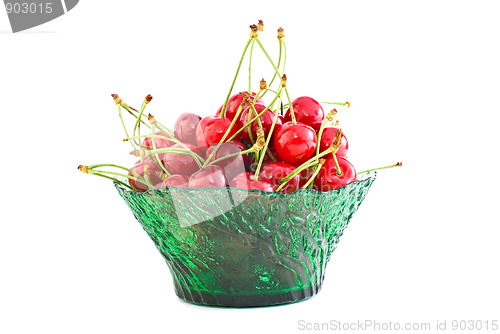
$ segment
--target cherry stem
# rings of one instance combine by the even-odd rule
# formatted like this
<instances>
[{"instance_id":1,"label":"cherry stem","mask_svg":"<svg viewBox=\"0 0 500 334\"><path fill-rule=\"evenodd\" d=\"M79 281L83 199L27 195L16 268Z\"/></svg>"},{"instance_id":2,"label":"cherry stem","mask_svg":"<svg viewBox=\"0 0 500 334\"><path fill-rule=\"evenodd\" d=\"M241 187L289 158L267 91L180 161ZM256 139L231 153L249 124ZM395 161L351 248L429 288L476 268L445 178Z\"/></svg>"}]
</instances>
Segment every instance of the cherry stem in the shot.
<instances>
[{"instance_id":1,"label":"cherry stem","mask_svg":"<svg viewBox=\"0 0 500 334\"><path fill-rule=\"evenodd\" d=\"M301 172L302 172L302 170L309 168L318 164L319 163L316 159L316 161L308 162L307 164L305 163L302 165L298 167L291 173L286 177L279 180L280 184L281 183L279 187L275 190L277 191L281 190L292 178Z\"/></svg>"},{"instance_id":2,"label":"cherry stem","mask_svg":"<svg viewBox=\"0 0 500 334\"><path fill-rule=\"evenodd\" d=\"M258 37L255 39L268 59L274 68L277 75L281 78L283 77L278 69L275 65L271 58L264 47L260 41ZM285 87L285 90L289 104L290 112L293 125L297 123L296 122L290 97L287 89ZM286 52L286 45L285 47L285 54ZM286 54L285 57L286 59Z\"/></svg>"},{"instance_id":3,"label":"cherry stem","mask_svg":"<svg viewBox=\"0 0 500 334\"><path fill-rule=\"evenodd\" d=\"M172 135L168 132L170 131L155 119L155 126L166 135L168 139L179 145L186 150L192 153L188 154L191 155L195 160L200 168L201 168L203 163L205 162L199 155L194 152L191 151L187 146ZM164 136L156 136L159 137L165 138Z\"/></svg>"},{"instance_id":4,"label":"cherry stem","mask_svg":"<svg viewBox=\"0 0 500 334\"><path fill-rule=\"evenodd\" d=\"M341 105L345 105L350 103L347 102L319 102L322 104L326 104Z\"/></svg>"},{"instance_id":5,"label":"cherry stem","mask_svg":"<svg viewBox=\"0 0 500 334\"><path fill-rule=\"evenodd\" d=\"M248 87L248 91L247 91L250 96L252 94L251 87L251 74L252 60L253 50L255 42L254 38L251 43L249 57L249 70Z\"/></svg>"},{"instance_id":6,"label":"cherry stem","mask_svg":"<svg viewBox=\"0 0 500 334\"><path fill-rule=\"evenodd\" d=\"M235 134L230 138L226 141L231 141L236 138L238 134L242 132L245 128L255 121L259 119L259 117L263 115L268 109L269 111L269 106L268 106L254 118L249 121L247 125L237 130ZM271 105L278 99L278 95L276 95L274 99L271 103ZM249 133L250 134L251 134L250 130Z\"/></svg>"},{"instance_id":7,"label":"cherry stem","mask_svg":"<svg viewBox=\"0 0 500 334\"><path fill-rule=\"evenodd\" d=\"M149 187L149 188L153 188L153 185L144 178L137 173L131 170L124 167L112 164L97 164L99 165L85 166L80 165L78 168L81 171L88 174L96 175L108 178L118 182L121 184L126 186L132 190L133 189L114 177L107 176L106 174L119 176L133 180L143 183ZM139 177L136 177L120 173L113 172L109 171L98 170L94 170L94 168L101 167L105 166L110 167L115 167L123 169L128 171Z\"/></svg>"},{"instance_id":8,"label":"cherry stem","mask_svg":"<svg viewBox=\"0 0 500 334\"><path fill-rule=\"evenodd\" d=\"M325 161L324 159L320 159L317 166L314 167L315 169L311 177L302 188L305 189L309 187L314 181L314 180L319 172Z\"/></svg>"},{"instance_id":9,"label":"cherry stem","mask_svg":"<svg viewBox=\"0 0 500 334\"><path fill-rule=\"evenodd\" d=\"M229 91L220 114L220 117L224 117L227 106L228 101L230 97L234 87L234 85L238 76L241 65L247 50L250 44L253 39L254 38L250 37L245 47L242 55L239 62L237 70Z\"/></svg>"},{"instance_id":10,"label":"cherry stem","mask_svg":"<svg viewBox=\"0 0 500 334\"><path fill-rule=\"evenodd\" d=\"M279 71L275 64L274 63L264 47L260 41L259 37L255 38L255 39L266 56L268 60L269 60L273 67L275 71L275 74L279 76L280 79L282 76Z\"/></svg>"},{"instance_id":11,"label":"cherry stem","mask_svg":"<svg viewBox=\"0 0 500 334\"><path fill-rule=\"evenodd\" d=\"M139 178L143 177L138 173L130 169L119 165L113 164L94 164L94 165L87 166L89 170L93 170L94 168L105 167L112 167L122 169L135 175Z\"/></svg>"},{"instance_id":12,"label":"cherry stem","mask_svg":"<svg viewBox=\"0 0 500 334\"><path fill-rule=\"evenodd\" d=\"M116 104L120 106L126 110L129 114L136 118L138 117L133 113L136 112L138 111L127 104L116 94L111 94ZM141 120L141 122L149 128L149 127L145 122ZM121 113L121 110L118 111Z\"/></svg>"},{"instance_id":13,"label":"cherry stem","mask_svg":"<svg viewBox=\"0 0 500 334\"><path fill-rule=\"evenodd\" d=\"M292 172L289 175L284 178L280 179L280 182L286 183L292 179L295 175L299 174L303 170L312 166L313 166L318 163L318 159L327 154L332 153L332 150L330 146L329 148L324 151L318 155L314 156L310 159L299 166Z\"/></svg>"},{"instance_id":14,"label":"cherry stem","mask_svg":"<svg viewBox=\"0 0 500 334\"><path fill-rule=\"evenodd\" d=\"M317 143L318 143L316 147L316 155L318 155L319 154L320 144L322 136L324 129L330 121L334 118L337 113L336 109L334 109L328 113L324 119L321 124L320 129L317 136Z\"/></svg>"},{"instance_id":15,"label":"cherry stem","mask_svg":"<svg viewBox=\"0 0 500 334\"><path fill-rule=\"evenodd\" d=\"M108 176L100 173L98 172L91 172L89 174L98 176L112 180L118 183L132 191L136 191L134 189L125 183L113 177Z\"/></svg>"},{"instance_id":16,"label":"cherry stem","mask_svg":"<svg viewBox=\"0 0 500 334\"><path fill-rule=\"evenodd\" d=\"M280 66L281 61L282 57L282 41L283 40L279 39L279 55L277 67L279 68ZM273 86L272 85L277 75L276 71L269 85L269 86ZM266 93L265 91L262 96L263 97Z\"/></svg>"},{"instance_id":17,"label":"cherry stem","mask_svg":"<svg viewBox=\"0 0 500 334\"><path fill-rule=\"evenodd\" d=\"M141 106L139 114L136 122L134 128L133 134L135 137L136 129L138 134L140 137L140 121L142 120L142 116L146 107L149 103L150 102L152 97L149 95L148 95L143 102L142 106ZM140 141L139 140L137 144L142 148Z\"/></svg>"},{"instance_id":18,"label":"cherry stem","mask_svg":"<svg viewBox=\"0 0 500 334\"><path fill-rule=\"evenodd\" d=\"M151 150L144 150L144 154L147 156L152 156L150 155L161 153L170 153L188 155L194 158L200 168L203 167L202 163L205 163L205 160L198 155L187 148L159 148L161 149Z\"/></svg>"},{"instance_id":19,"label":"cherry stem","mask_svg":"<svg viewBox=\"0 0 500 334\"><path fill-rule=\"evenodd\" d=\"M212 165L215 164L226 159L242 155L247 154L254 153L255 151L255 150L252 146L252 148L242 151L227 155L213 161L208 164ZM207 161L210 161L208 158ZM210 156L209 158L211 158Z\"/></svg>"},{"instance_id":20,"label":"cherry stem","mask_svg":"<svg viewBox=\"0 0 500 334\"><path fill-rule=\"evenodd\" d=\"M250 108L255 116L256 116L258 124L259 124L259 128L262 129L262 123L260 119L259 114L256 110L253 103L251 103L250 106ZM250 112L249 115L248 121L250 121ZM250 134L250 128L248 128L249 132Z\"/></svg>"},{"instance_id":21,"label":"cherry stem","mask_svg":"<svg viewBox=\"0 0 500 334\"><path fill-rule=\"evenodd\" d=\"M126 104L127 103L122 102L121 105L122 109L123 108L131 115L136 119L138 119L138 115L135 114L139 112L138 111L131 107ZM148 128L150 128L150 127L146 122L141 119L140 122Z\"/></svg>"},{"instance_id":22,"label":"cherry stem","mask_svg":"<svg viewBox=\"0 0 500 334\"><path fill-rule=\"evenodd\" d=\"M273 161L273 162L277 162L277 160L272 153L268 147L267 149L267 153Z\"/></svg>"},{"instance_id":23,"label":"cherry stem","mask_svg":"<svg viewBox=\"0 0 500 334\"><path fill-rule=\"evenodd\" d=\"M349 102L345 102L342 107L338 112L336 112L331 121L333 124L335 126L337 118L338 118L338 114L342 112L345 108L350 106L350 103Z\"/></svg>"},{"instance_id":24,"label":"cherry stem","mask_svg":"<svg viewBox=\"0 0 500 334\"><path fill-rule=\"evenodd\" d=\"M338 160L335 153L334 155L333 153L333 157L336 167L336 174L338 177L342 177L343 175L343 173L338 162Z\"/></svg>"},{"instance_id":25,"label":"cherry stem","mask_svg":"<svg viewBox=\"0 0 500 334\"><path fill-rule=\"evenodd\" d=\"M286 61L287 57L287 53L286 44L284 40L282 40L284 49L284 60L283 65L282 72L285 73Z\"/></svg>"},{"instance_id":26,"label":"cherry stem","mask_svg":"<svg viewBox=\"0 0 500 334\"><path fill-rule=\"evenodd\" d=\"M265 156L265 152L267 151L269 144L270 140L272 136L275 125L278 118L278 114L276 111L273 119L273 123L272 124L265 143L263 150L264 152L260 157L257 168L254 174L254 181L258 180L259 173ZM280 95L280 99L279 103L281 103L281 97Z\"/></svg>"},{"instance_id":27,"label":"cherry stem","mask_svg":"<svg viewBox=\"0 0 500 334\"><path fill-rule=\"evenodd\" d=\"M289 104L290 114L291 116L292 124L296 125L297 123L294 113L293 108L289 94L287 88L285 88L285 90Z\"/></svg>"},{"instance_id":28,"label":"cherry stem","mask_svg":"<svg viewBox=\"0 0 500 334\"><path fill-rule=\"evenodd\" d=\"M267 91L270 91L277 95L278 93L278 92L272 89L269 88L269 87L264 90L263 89L264 94L263 92L262 96L260 96L258 92L254 100L255 101L260 97L263 97ZM262 91L258 91L261 92L262 92Z\"/></svg>"},{"instance_id":29,"label":"cherry stem","mask_svg":"<svg viewBox=\"0 0 500 334\"><path fill-rule=\"evenodd\" d=\"M366 173L373 171L387 169L395 167L399 167L402 166L402 162L397 162L397 163L392 165L381 167L365 170L357 173L357 174L361 174Z\"/></svg>"},{"instance_id":30,"label":"cherry stem","mask_svg":"<svg viewBox=\"0 0 500 334\"><path fill-rule=\"evenodd\" d=\"M154 156L155 160L154 158L156 164L161 167L161 168L167 177L171 175L166 169L164 165L160 160L158 154L155 154ZM151 129L152 133L151 134L151 138L153 147L153 151L157 149L155 138L156 137L155 132L155 125L153 124L151 124Z\"/></svg>"},{"instance_id":31,"label":"cherry stem","mask_svg":"<svg viewBox=\"0 0 500 334\"><path fill-rule=\"evenodd\" d=\"M118 109L120 119L124 130L127 138L128 140L130 137L123 119L121 111L121 106L120 104L116 104ZM136 149L136 147L132 140L130 142L134 150Z\"/></svg>"}]
</instances>

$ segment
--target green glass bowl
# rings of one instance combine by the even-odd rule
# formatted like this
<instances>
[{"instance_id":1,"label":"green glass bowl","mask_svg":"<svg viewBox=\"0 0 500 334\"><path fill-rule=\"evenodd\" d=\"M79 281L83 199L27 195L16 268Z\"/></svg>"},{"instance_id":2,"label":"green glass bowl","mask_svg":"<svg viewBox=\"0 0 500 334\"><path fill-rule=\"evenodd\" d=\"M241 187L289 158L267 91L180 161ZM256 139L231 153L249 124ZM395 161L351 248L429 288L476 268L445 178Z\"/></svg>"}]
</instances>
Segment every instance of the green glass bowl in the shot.
<instances>
[{"instance_id":1,"label":"green glass bowl","mask_svg":"<svg viewBox=\"0 0 500 334\"><path fill-rule=\"evenodd\" d=\"M235 188L201 188L195 189L175 187L151 190L143 193L133 192L116 183L116 188L165 259L172 275L177 296L186 301L197 304L217 306L242 307L275 305L297 302L311 297L319 291L325 276L325 267L345 228L360 205L376 177L374 172L365 175L360 179L334 191L320 192L310 189L302 189L290 194L268 193L257 190L248 191Z\"/></svg>"}]
</instances>

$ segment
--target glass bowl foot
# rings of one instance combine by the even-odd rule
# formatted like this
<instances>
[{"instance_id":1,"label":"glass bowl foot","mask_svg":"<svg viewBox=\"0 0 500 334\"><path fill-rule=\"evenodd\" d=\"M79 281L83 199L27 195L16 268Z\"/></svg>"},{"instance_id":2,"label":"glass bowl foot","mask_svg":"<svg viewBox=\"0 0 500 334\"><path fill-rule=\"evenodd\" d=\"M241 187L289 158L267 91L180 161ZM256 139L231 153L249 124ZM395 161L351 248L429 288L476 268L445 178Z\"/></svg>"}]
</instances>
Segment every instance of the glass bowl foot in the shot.
<instances>
[{"instance_id":1,"label":"glass bowl foot","mask_svg":"<svg viewBox=\"0 0 500 334\"><path fill-rule=\"evenodd\" d=\"M317 294L321 288L320 284L306 288L271 294L261 293L263 294L243 295L233 295L220 293L193 291L177 286L175 290L176 293L179 298L187 302L198 305L226 307L256 307L271 306L294 303L308 299Z\"/></svg>"}]
</instances>

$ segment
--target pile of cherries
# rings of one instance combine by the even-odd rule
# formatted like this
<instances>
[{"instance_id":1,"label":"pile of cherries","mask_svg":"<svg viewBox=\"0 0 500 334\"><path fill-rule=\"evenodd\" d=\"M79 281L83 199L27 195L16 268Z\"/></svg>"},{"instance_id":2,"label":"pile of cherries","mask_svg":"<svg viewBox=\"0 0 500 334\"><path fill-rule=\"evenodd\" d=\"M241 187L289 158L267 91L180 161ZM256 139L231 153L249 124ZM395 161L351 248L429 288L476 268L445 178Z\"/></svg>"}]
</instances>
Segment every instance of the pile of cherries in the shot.
<instances>
[{"instance_id":1,"label":"pile of cherries","mask_svg":"<svg viewBox=\"0 0 500 334\"><path fill-rule=\"evenodd\" d=\"M155 188L170 187L232 187L246 189L258 189L268 192L279 191L283 193L290 193L306 186L321 191L333 190L356 180L356 171L347 159L348 141L338 128L331 126L321 126L327 123L322 105L312 98L305 96L299 97L292 101L292 106L283 115L266 107L261 97L254 101L256 93L248 94L244 92L230 96L223 117L221 113L223 106L213 115L204 117L190 113L180 114L174 126L173 135L167 132L157 131L154 136L154 146L152 136L147 136L141 143L141 149L132 152L143 157L130 170L128 174L130 186L136 191L148 191L153 184ZM330 150L336 136L341 138L334 155ZM252 118L252 111L256 111L260 122L254 121L248 124ZM317 151L324 154L319 158L315 157ZM153 116L149 115L151 120L158 125ZM294 114L295 122L291 118L292 109ZM269 137L267 148L264 141ZM317 135L322 128L321 138Z\"/></svg>"},{"instance_id":2,"label":"pile of cherries","mask_svg":"<svg viewBox=\"0 0 500 334\"><path fill-rule=\"evenodd\" d=\"M132 108L117 95L113 94L126 135L125 140L133 145L133 154L140 159L130 168L115 165L103 164L77 167L83 172L110 178L135 191L142 192L155 188L174 187L198 188L203 187L232 187L250 190L257 189L267 192L291 193L302 188L310 188L320 191L335 190L357 179L357 172L347 159L348 141L340 128L336 127L337 109L325 113L321 104L311 97L303 96L291 100L286 85L287 79L280 69L282 44L284 45L284 33L282 28L278 29L278 39L280 43L280 57L277 67L269 57L258 38L258 33L263 30L263 24L260 20L258 25L252 25L250 37L241 60L249 47L260 46L273 66L275 73L270 85L277 79L278 88L270 89L263 78L257 92L251 92L250 79L248 90L235 94L231 93L241 65L241 61L230 91L222 105L212 115L204 117L191 113L180 114L172 131L157 121L153 115L145 115L144 110L153 97L148 94L139 110ZM122 116L123 109L134 117L135 124L132 133L127 132ZM272 101L266 104L263 98L266 93L274 94ZM119 170L112 172L99 169L101 167L113 167ZM343 108L349 107L349 102L335 103ZM147 134L141 134L141 126L147 128Z\"/></svg>"}]
</instances>

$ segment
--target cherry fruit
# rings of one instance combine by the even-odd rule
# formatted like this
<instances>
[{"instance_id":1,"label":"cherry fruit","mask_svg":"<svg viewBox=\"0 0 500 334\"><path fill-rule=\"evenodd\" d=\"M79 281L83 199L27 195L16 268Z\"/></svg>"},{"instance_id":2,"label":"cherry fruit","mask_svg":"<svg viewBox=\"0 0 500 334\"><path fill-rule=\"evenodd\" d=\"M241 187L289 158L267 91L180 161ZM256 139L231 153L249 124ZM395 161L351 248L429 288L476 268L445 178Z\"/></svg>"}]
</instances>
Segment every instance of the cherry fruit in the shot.
<instances>
[{"instance_id":1,"label":"cherry fruit","mask_svg":"<svg viewBox=\"0 0 500 334\"><path fill-rule=\"evenodd\" d=\"M337 157L338 164L342 173L340 176L337 173L337 169L334 158L332 157L327 159L321 168L319 172L314 181L314 189L318 191L328 191L337 189L355 180L356 180L357 176L356 172L352 164L346 159L342 157Z\"/></svg>"},{"instance_id":2,"label":"cherry fruit","mask_svg":"<svg viewBox=\"0 0 500 334\"><path fill-rule=\"evenodd\" d=\"M228 182L226 176L223 169L218 166L210 165L205 167L204 167L190 176L188 184L190 188L199 188L204 187L219 188L228 187Z\"/></svg>"},{"instance_id":3,"label":"cherry fruit","mask_svg":"<svg viewBox=\"0 0 500 334\"><path fill-rule=\"evenodd\" d=\"M247 154L240 154L233 157L226 158L214 164L224 169L228 180L232 180L235 175L245 172L249 165L249 158ZM210 162L212 162L225 157L229 155L236 154L240 153L246 150L245 146L239 141L235 141L227 142L222 144L212 157ZM217 145L218 144L211 144L211 146L207 149L206 154L206 160L208 158Z\"/></svg>"},{"instance_id":4,"label":"cherry fruit","mask_svg":"<svg viewBox=\"0 0 500 334\"><path fill-rule=\"evenodd\" d=\"M228 118L231 120L233 120L243 100L243 94L237 93L239 94L232 95L229 99L227 103L226 109L224 117ZM264 104L264 103L263 99L259 97L256 102L254 101L256 94L257 93L252 93L252 97L251 95L250 98L256 104ZM221 106L218 110L216 114L219 117L223 107L224 106ZM246 93L248 92L244 92L242 93Z\"/></svg>"},{"instance_id":5,"label":"cherry fruit","mask_svg":"<svg viewBox=\"0 0 500 334\"><path fill-rule=\"evenodd\" d=\"M280 180L286 177L295 170L295 166L286 163L278 162L273 162L262 166L259 176L259 180L265 180L271 183L274 188L278 188L281 184ZM280 192L285 193L290 193L300 188L300 174L297 174L289 181L287 183L284 187L280 189Z\"/></svg>"},{"instance_id":6,"label":"cherry fruit","mask_svg":"<svg viewBox=\"0 0 500 334\"><path fill-rule=\"evenodd\" d=\"M320 144L320 148L319 152L322 152L329 148L333 142L336 132L337 134L338 129L333 127L325 127L323 130L321 137ZM344 134L342 137L340 146L336 154L336 156L347 157L348 145L348 141ZM332 155L328 155L325 157L329 157Z\"/></svg>"},{"instance_id":7,"label":"cherry fruit","mask_svg":"<svg viewBox=\"0 0 500 334\"><path fill-rule=\"evenodd\" d=\"M156 188L169 187L188 187L188 183L189 177L185 175L175 174L172 175L168 177L162 182L155 185Z\"/></svg>"},{"instance_id":8,"label":"cherry fruit","mask_svg":"<svg viewBox=\"0 0 500 334\"><path fill-rule=\"evenodd\" d=\"M174 126L174 134L177 139L182 142L189 143L197 146L196 135L196 130L197 126L201 119L201 117L195 114L189 113L183 113L178 117Z\"/></svg>"},{"instance_id":9,"label":"cherry fruit","mask_svg":"<svg viewBox=\"0 0 500 334\"><path fill-rule=\"evenodd\" d=\"M174 153L165 153L162 160L163 163L168 172L172 174L181 174L188 175L196 171L199 167L197 163L194 158L190 155L186 154ZM191 151L198 154L198 148L188 143L183 144ZM181 144L176 144L170 148L185 149Z\"/></svg>"},{"instance_id":10,"label":"cherry fruit","mask_svg":"<svg viewBox=\"0 0 500 334\"><path fill-rule=\"evenodd\" d=\"M292 107L296 121L309 125L318 132L320 128L325 116L324 111L319 102L310 97L304 96L296 98L292 102ZM292 121L290 109L288 109L285 115L285 121Z\"/></svg>"},{"instance_id":11,"label":"cherry fruit","mask_svg":"<svg viewBox=\"0 0 500 334\"><path fill-rule=\"evenodd\" d=\"M166 148L170 147L176 143L166 138L155 137L154 140L157 149L162 148ZM142 146L146 149L153 149L153 142L151 137L147 137L142 141ZM158 136L167 137L163 132L159 131L157 131L156 133L155 131L155 136Z\"/></svg>"},{"instance_id":12,"label":"cherry fruit","mask_svg":"<svg viewBox=\"0 0 500 334\"><path fill-rule=\"evenodd\" d=\"M199 147L209 147L213 143L219 143L220 141L231 124L231 120L228 118L223 118L216 116L208 116L201 119L197 126L196 131L196 142ZM236 131L234 125L226 139L229 139Z\"/></svg>"},{"instance_id":13,"label":"cherry fruit","mask_svg":"<svg viewBox=\"0 0 500 334\"><path fill-rule=\"evenodd\" d=\"M274 192L274 188L270 182L265 180L261 180L255 181L253 179L255 175L252 173L247 172L243 172L235 176L230 184L231 187L244 189L248 190L257 189L267 192Z\"/></svg>"},{"instance_id":14,"label":"cherry fruit","mask_svg":"<svg viewBox=\"0 0 500 334\"><path fill-rule=\"evenodd\" d=\"M293 124L292 122L286 122L275 135L274 140L274 146L281 159L288 164L297 165L304 163L314 155L317 142L317 138L315 130L311 127L302 123Z\"/></svg>"},{"instance_id":15,"label":"cherry fruit","mask_svg":"<svg viewBox=\"0 0 500 334\"><path fill-rule=\"evenodd\" d=\"M248 143L251 143L248 129L247 125L249 121L256 117L256 116L252 109L248 105L243 111L240 117L239 122L239 127L244 128L241 133L241 136L244 141ZM275 113L269 109L265 112L259 117L266 139L269 134L275 115ZM250 125L251 132L253 140L255 141L257 137L257 131L260 127L258 120L254 120ZM267 108L262 104L255 104L254 107L258 115ZM273 133L276 133L276 130L280 128L282 124L282 120L278 117L276 121Z\"/></svg>"},{"instance_id":16,"label":"cherry fruit","mask_svg":"<svg viewBox=\"0 0 500 334\"><path fill-rule=\"evenodd\" d=\"M150 181L153 185L163 181L159 175L161 174L161 170L149 157L145 157L143 162L137 161L130 169L134 172L147 179L145 171L148 170L148 176ZM149 187L147 185L137 180L129 179L129 184L135 191L140 192L148 191ZM129 176L137 178L137 175L130 172L128 174Z\"/></svg>"}]
</instances>

